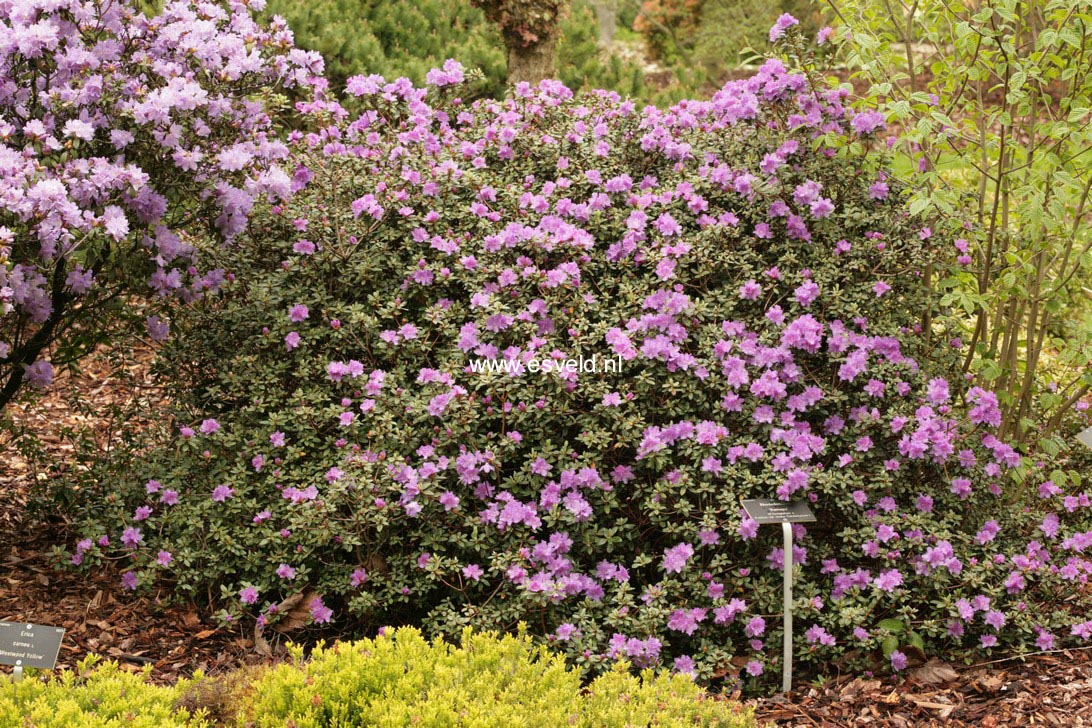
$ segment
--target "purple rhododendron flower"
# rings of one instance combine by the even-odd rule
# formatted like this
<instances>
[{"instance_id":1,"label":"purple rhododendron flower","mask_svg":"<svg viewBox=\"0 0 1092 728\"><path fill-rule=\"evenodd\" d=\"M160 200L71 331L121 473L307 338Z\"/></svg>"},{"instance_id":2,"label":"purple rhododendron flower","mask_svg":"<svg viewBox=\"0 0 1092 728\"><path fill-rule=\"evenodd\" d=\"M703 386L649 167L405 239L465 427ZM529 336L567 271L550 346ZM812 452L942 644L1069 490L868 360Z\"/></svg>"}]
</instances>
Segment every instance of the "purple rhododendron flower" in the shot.
<instances>
[{"instance_id":1,"label":"purple rhododendron flower","mask_svg":"<svg viewBox=\"0 0 1092 728\"><path fill-rule=\"evenodd\" d=\"M881 573L874 579L873 584L877 589L887 592L891 592L897 587L903 584L903 578L901 573L895 569L891 569Z\"/></svg>"},{"instance_id":2,"label":"purple rhododendron flower","mask_svg":"<svg viewBox=\"0 0 1092 728\"><path fill-rule=\"evenodd\" d=\"M453 59L448 59L440 69L432 69L426 76L426 83L438 87L442 87L462 83L464 79L464 69L462 65Z\"/></svg>"},{"instance_id":3,"label":"purple rhododendron flower","mask_svg":"<svg viewBox=\"0 0 1092 728\"><path fill-rule=\"evenodd\" d=\"M23 379L36 388L43 389L48 387L52 382L54 375L54 370L52 365L48 361L42 360L38 360L30 365L25 367Z\"/></svg>"},{"instance_id":4,"label":"purple rhododendron flower","mask_svg":"<svg viewBox=\"0 0 1092 728\"><path fill-rule=\"evenodd\" d=\"M140 544L143 540L143 535L139 529L134 527L128 527L123 532L121 539L122 544L130 548L134 548Z\"/></svg>"},{"instance_id":5,"label":"purple rhododendron flower","mask_svg":"<svg viewBox=\"0 0 1092 728\"><path fill-rule=\"evenodd\" d=\"M315 597L310 601L309 606L310 613L313 620L316 624L328 623L332 621L333 611L324 604L321 597Z\"/></svg>"},{"instance_id":6,"label":"purple rhododendron flower","mask_svg":"<svg viewBox=\"0 0 1092 728\"><path fill-rule=\"evenodd\" d=\"M813 644L818 643L825 646L832 646L836 644L835 639L823 628L816 624L810 627L805 633L805 637L808 642Z\"/></svg>"},{"instance_id":7,"label":"purple rhododendron flower","mask_svg":"<svg viewBox=\"0 0 1092 728\"><path fill-rule=\"evenodd\" d=\"M785 13L778 17L774 24L771 28L769 34L769 42L775 42L784 35L785 31L794 26L798 25L799 21L789 13Z\"/></svg>"},{"instance_id":8,"label":"purple rhododendron flower","mask_svg":"<svg viewBox=\"0 0 1092 728\"><path fill-rule=\"evenodd\" d=\"M560 641L567 641L575 636L579 636L580 632L572 623L564 623L559 625L555 631L556 638Z\"/></svg>"},{"instance_id":9,"label":"purple rhododendron flower","mask_svg":"<svg viewBox=\"0 0 1092 728\"><path fill-rule=\"evenodd\" d=\"M693 675L695 671L695 663L692 657L684 655L675 658L673 665L675 671L682 674Z\"/></svg>"},{"instance_id":10,"label":"purple rhododendron flower","mask_svg":"<svg viewBox=\"0 0 1092 728\"><path fill-rule=\"evenodd\" d=\"M211 499L215 502L224 502L234 496L235 492L233 488L225 484L221 484L212 490Z\"/></svg>"},{"instance_id":11,"label":"purple rhododendron flower","mask_svg":"<svg viewBox=\"0 0 1092 728\"><path fill-rule=\"evenodd\" d=\"M681 543L673 547L668 549L664 552L663 567L666 573L676 573L681 572L694 553L694 549L692 545L688 543Z\"/></svg>"},{"instance_id":12,"label":"purple rhododendron flower","mask_svg":"<svg viewBox=\"0 0 1092 728\"><path fill-rule=\"evenodd\" d=\"M871 134L886 127L886 119L882 113L875 111L868 111L859 113L852 118L851 125L853 131L863 136Z\"/></svg>"},{"instance_id":13,"label":"purple rhododendron flower","mask_svg":"<svg viewBox=\"0 0 1092 728\"><path fill-rule=\"evenodd\" d=\"M169 323L163 320L158 316L151 316L146 319L146 327L149 337L154 341L158 342L165 341L169 336Z\"/></svg>"},{"instance_id":14,"label":"purple rhododendron flower","mask_svg":"<svg viewBox=\"0 0 1092 728\"><path fill-rule=\"evenodd\" d=\"M984 615L983 620L986 624L990 626L996 630L1000 630L1006 623L1006 619L1005 614L998 610L990 610Z\"/></svg>"}]
</instances>

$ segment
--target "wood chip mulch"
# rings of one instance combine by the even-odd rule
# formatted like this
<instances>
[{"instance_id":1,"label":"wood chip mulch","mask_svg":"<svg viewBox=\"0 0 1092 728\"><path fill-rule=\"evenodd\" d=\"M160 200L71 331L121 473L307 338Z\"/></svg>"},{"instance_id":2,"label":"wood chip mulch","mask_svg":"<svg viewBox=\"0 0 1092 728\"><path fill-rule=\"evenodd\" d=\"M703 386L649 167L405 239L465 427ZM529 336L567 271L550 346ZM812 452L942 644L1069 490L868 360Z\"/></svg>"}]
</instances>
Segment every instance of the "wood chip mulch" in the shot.
<instances>
[{"instance_id":1,"label":"wood chip mulch","mask_svg":"<svg viewBox=\"0 0 1092 728\"><path fill-rule=\"evenodd\" d=\"M90 573L56 568L51 547L72 540L66 523L57 519L35 520L25 510L31 487L44 477L0 441L0 620L64 626L66 630L57 668L71 668L90 653L113 659L133 671L150 666L153 682L168 683L199 670L215 675L238 667L277 659L284 652L278 644L271 659L256 652L252 636L242 625L233 629L218 627L208 615L190 606L170 603L168 587L135 596L122 590L117 573L109 567ZM1072 649L953 668L935 660L910 671L900 680L844 675L819 683L800 680L789 697L777 696L752 701L761 725L803 727L868 726L899 728L938 726L993 728L1004 726L1092 726L1092 650ZM59 424L81 424L87 413L75 414L67 403L74 394L106 404L131 404L135 398L156 398L156 392L146 374L147 352L126 370L102 357L94 357L78 376L68 377L42 402L15 414L41 436L52 456L64 458L72 449L57 433Z\"/></svg>"},{"instance_id":2,"label":"wood chip mulch","mask_svg":"<svg viewBox=\"0 0 1092 728\"><path fill-rule=\"evenodd\" d=\"M122 592L114 569L92 574L56 570L45 543L33 541L27 545L9 544L0 549L0 621L37 623L64 627L66 631L57 664L57 668L75 668L79 661L91 653L113 660L134 671L151 664L154 682L169 683L200 670L208 674L216 674L260 660L243 636L219 629L195 609L166 603L168 595L165 590L136 597Z\"/></svg>"},{"instance_id":3,"label":"wood chip mulch","mask_svg":"<svg viewBox=\"0 0 1092 728\"><path fill-rule=\"evenodd\" d=\"M889 678L883 680L844 676L820 686L801 686L786 698L779 696L755 702L757 716L769 725L800 727L867 726L901 728L938 726L992 728L1003 726L1092 726L1092 650L1074 649L996 661L955 669L936 660L910 672L899 684Z\"/></svg>"},{"instance_id":4,"label":"wood chip mulch","mask_svg":"<svg viewBox=\"0 0 1092 728\"><path fill-rule=\"evenodd\" d=\"M24 621L66 628L57 668L73 668L85 656L95 653L136 671L151 664L153 681L167 683L200 670L213 674L258 660L239 627L234 633L220 628L198 609L168 603L168 588L135 597L121 589L118 571L108 565L91 573L58 568L52 552L55 545L71 546L74 536L66 521L41 512L42 521L28 511L28 504L54 474L43 471L8 442L0 441L0 621ZM99 448L106 448L126 430L149 424L133 417L120 421L104 417L109 408L148 413L164 400L148 373L153 353L145 347L120 358L104 353L93 354L76 373L63 372L47 396L31 403L17 402L10 409L16 423L38 438L51 459L66 468L75 467L73 439L62 431L92 426Z\"/></svg>"}]
</instances>

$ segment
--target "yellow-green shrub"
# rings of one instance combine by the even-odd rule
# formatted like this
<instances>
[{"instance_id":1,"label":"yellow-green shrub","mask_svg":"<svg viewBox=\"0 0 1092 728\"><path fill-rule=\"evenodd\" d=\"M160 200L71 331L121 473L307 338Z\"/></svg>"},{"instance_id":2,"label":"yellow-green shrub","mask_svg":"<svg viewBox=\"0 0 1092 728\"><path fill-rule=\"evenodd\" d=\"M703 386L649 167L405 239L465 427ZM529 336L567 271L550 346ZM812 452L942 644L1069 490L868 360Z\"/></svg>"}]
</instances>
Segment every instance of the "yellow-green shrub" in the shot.
<instances>
[{"instance_id":1,"label":"yellow-green shrub","mask_svg":"<svg viewBox=\"0 0 1092 728\"><path fill-rule=\"evenodd\" d=\"M0 676L0 728L16 727L49 728L161 728L183 727L196 728L209 725L202 717L177 707L177 698L186 687L184 682L172 687L160 687L148 684L145 674L134 674L121 670L115 662L97 665L94 657L84 660L77 672L65 671L46 681L30 677L16 683Z\"/></svg>"},{"instance_id":2,"label":"yellow-green shrub","mask_svg":"<svg viewBox=\"0 0 1092 728\"><path fill-rule=\"evenodd\" d=\"M753 716L741 706L709 697L686 676L647 671L636 677L621 662L583 689L579 673L543 646L535 647L526 635L501 637L464 631L460 648L438 639L429 643L416 629L403 628L375 639L316 648L306 661L301 648L293 648L293 662L264 671L251 682L251 669L218 678L198 677L167 688L148 684L147 675L125 672L115 663L98 664L94 657L85 660L76 672L66 671L45 680L30 677L16 684L0 676L0 728L195 728L228 724L233 715L240 725L307 728L355 726L661 726L706 725L746 728L754 725Z\"/></svg>"},{"instance_id":3,"label":"yellow-green shrub","mask_svg":"<svg viewBox=\"0 0 1092 728\"><path fill-rule=\"evenodd\" d=\"M257 726L295 725L299 728L376 725L483 726L599 726L690 725L753 726L752 715L735 705L709 698L685 676L647 673L635 678L623 665L597 679L584 691L577 671L568 669L563 659L523 637L464 633L461 648L438 639L429 643L416 629L403 628L386 637L316 648L307 662L298 648L294 653L297 664L278 666L257 682L241 722Z\"/></svg>"}]
</instances>

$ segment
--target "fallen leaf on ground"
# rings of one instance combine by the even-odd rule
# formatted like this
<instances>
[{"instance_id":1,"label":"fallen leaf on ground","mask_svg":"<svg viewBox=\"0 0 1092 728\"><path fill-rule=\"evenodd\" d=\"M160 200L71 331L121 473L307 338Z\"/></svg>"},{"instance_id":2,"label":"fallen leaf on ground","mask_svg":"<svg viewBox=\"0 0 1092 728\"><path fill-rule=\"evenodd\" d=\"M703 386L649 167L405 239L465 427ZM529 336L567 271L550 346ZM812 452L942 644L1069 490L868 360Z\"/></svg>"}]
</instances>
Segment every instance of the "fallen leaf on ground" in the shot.
<instances>
[{"instance_id":1,"label":"fallen leaf on ground","mask_svg":"<svg viewBox=\"0 0 1092 728\"><path fill-rule=\"evenodd\" d=\"M916 682L927 685L940 684L952 681L957 679L959 675L949 664L935 658L930 660L924 665L911 671L909 676Z\"/></svg>"}]
</instances>

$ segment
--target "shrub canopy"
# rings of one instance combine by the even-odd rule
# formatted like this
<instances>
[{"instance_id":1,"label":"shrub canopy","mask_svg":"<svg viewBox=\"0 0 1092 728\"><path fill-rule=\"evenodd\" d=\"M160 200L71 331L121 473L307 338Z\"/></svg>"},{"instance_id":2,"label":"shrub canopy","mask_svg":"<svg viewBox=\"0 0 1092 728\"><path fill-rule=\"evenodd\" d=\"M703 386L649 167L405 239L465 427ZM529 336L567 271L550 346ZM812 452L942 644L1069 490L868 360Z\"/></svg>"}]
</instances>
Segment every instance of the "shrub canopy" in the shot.
<instances>
[{"instance_id":1,"label":"shrub canopy","mask_svg":"<svg viewBox=\"0 0 1092 728\"><path fill-rule=\"evenodd\" d=\"M186 334L163 352L183 405L178 435L109 485L84 516L86 535L70 557L88 565L111 553L123 557L127 587L171 578L181 595L218 594L227 618L276 622L292 603L317 624L352 616L368 625L419 623L430 632L456 634L466 625L508 628L523 620L589 670L616 659L714 677L759 678L780 655L781 533L742 517L740 498L808 499L819 523L794 527L800 657L817 665L843 650L889 656L899 670L916 648L1048 644L1092 631L1076 601L1072 615L1035 604L1088 578L1087 497L1043 483L1035 508L1011 509L1021 494L1006 475L1022 458L990 433L999 415L995 395L942 377L960 352L922 278L925 265L952 248L904 208L900 191L884 171L883 117L845 104L848 92L770 60L750 79L729 83L710 100L642 110L608 92L576 96L556 81L518 88L503 102L458 103L462 68L453 62L429 74L429 90L367 76L350 78L347 89L366 110L351 120L332 101L313 104L314 131L296 134L292 202L263 209L239 243L218 253L227 283L175 322ZM559 361L594 357L600 371L557 371ZM796 32L785 15L777 34Z\"/></svg>"}]
</instances>

